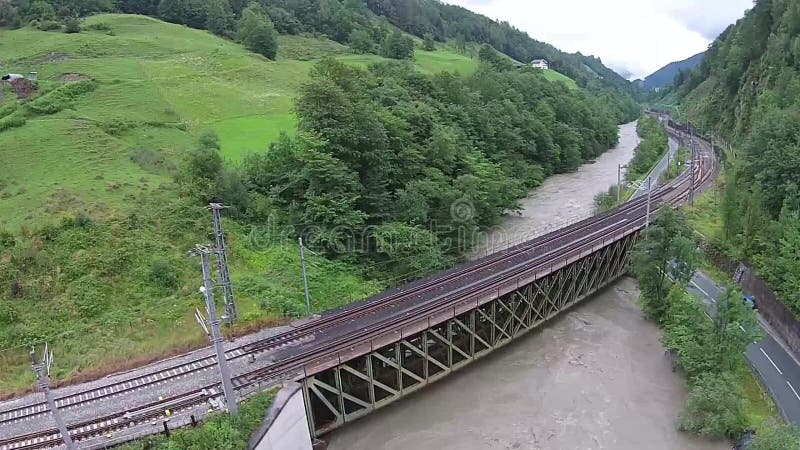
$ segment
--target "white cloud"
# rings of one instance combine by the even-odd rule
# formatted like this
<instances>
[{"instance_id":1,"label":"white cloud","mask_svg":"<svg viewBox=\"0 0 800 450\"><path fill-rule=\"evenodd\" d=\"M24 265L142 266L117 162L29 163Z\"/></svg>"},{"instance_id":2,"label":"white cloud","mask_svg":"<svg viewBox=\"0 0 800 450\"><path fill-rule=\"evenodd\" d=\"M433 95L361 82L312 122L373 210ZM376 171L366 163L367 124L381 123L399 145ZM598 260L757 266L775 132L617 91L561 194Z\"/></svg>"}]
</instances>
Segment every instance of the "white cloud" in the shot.
<instances>
[{"instance_id":1,"label":"white cloud","mask_svg":"<svg viewBox=\"0 0 800 450\"><path fill-rule=\"evenodd\" d=\"M610 67L621 72L630 71L634 77L643 77L672 61L680 60L706 49L711 40L729 24L741 17L746 9L752 6L752 0L674 0L670 1L654 0L446 0L498 20L503 20L526 32L535 39L550 43L567 52L579 52L598 56Z\"/></svg>"}]
</instances>

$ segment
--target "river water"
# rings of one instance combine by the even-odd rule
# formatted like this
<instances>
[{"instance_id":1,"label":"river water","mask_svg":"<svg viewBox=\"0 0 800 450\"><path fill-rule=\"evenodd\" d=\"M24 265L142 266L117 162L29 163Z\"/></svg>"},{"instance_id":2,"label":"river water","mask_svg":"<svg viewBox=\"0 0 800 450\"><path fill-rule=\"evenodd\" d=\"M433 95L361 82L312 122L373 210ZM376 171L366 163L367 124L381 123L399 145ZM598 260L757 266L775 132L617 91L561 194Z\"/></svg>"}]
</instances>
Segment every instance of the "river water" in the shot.
<instances>
[{"instance_id":1,"label":"river water","mask_svg":"<svg viewBox=\"0 0 800 450\"><path fill-rule=\"evenodd\" d=\"M725 444L699 441L677 431L676 425L686 394L682 375L673 373L660 343L660 330L644 317L637 304L638 291L634 280L626 278L535 332L411 396L344 427L330 435L329 450L471 450L494 449L512 450L567 449L673 449L720 450L728 448ZM620 145L573 173L551 177L522 201L522 215L510 214L486 236L482 251L497 250L507 242L527 239L594 213L594 196L617 182L617 165L628 163L638 142L634 122L620 126Z\"/></svg>"},{"instance_id":2,"label":"river water","mask_svg":"<svg viewBox=\"0 0 800 450\"><path fill-rule=\"evenodd\" d=\"M635 148L640 140L636 132L636 121L619 126L619 142L616 147L605 152L593 163L585 164L575 172L555 175L546 179L543 184L530 192L528 196L521 200L522 214L513 213L505 216L500 224L484 232L471 257L478 257L533 238L590 216L595 212L595 196L617 183L618 165L623 165L631 160ZM626 170L622 169L623 178Z\"/></svg>"}]
</instances>

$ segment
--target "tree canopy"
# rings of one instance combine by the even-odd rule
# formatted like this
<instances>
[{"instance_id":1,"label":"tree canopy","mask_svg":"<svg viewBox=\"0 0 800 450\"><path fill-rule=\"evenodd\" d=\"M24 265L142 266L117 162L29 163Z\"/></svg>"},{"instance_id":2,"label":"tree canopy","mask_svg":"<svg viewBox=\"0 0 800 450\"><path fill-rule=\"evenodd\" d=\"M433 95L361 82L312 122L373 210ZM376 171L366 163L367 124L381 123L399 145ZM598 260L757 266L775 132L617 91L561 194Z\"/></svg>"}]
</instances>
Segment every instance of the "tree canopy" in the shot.
<instances>
[{"instance_id":1,"label":"tree canopy","mask_svg":"<svg viewBox=\"0 0 800 450\"><path fill-rule=\"evenodd\" d=\"M792 1L758 0L743 18L723 32L711 45L703 62L694 70L683 76L679 85L669 95L682 103L687 119L738 146L736 157L728 162L722 204L723 232L719 246L733 257L753 262L796 315L800 316L800 298L798 294L800 264L794 255L800 254L800 242L795 231L800 226L797 217L800 212L800 3Z\"/></svg>"}]
</instances>

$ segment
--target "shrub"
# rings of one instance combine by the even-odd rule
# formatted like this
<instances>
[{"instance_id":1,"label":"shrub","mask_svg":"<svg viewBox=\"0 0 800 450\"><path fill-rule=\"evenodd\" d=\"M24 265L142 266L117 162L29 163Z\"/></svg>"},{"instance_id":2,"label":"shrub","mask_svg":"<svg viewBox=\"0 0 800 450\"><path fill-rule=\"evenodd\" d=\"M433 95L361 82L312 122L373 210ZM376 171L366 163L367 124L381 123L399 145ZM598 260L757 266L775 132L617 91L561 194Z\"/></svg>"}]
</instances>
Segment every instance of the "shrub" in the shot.
<instances>
[{"instance_id":1,"label":"shrub","mask_svg":"<svg viewBox=\"0 0 800 450\"><path fill-rule=\"evenodd\" d=\"M99 23L95 23L87 25L83 27L85 30L94 31L104 31L108 32L112 30L111 26L104 22L97 22Z\"/></svg>"},{"instance_id":2,"label":"shrub","mask_svg":"<svg viewBox=\"0 0 800 450\"><path fill-rule=\"evenodd\" d=\"M682 417L680 426L681 430L703 435L717 439L738 437L747 425L747 419L745 415L746 402L741 385L735 375L728 373L719 374L711 372L706 372L698 377L688 396L686 410Z\"/></svg>"},{"instance_id":3,"label":"shrub","mask_svg":"<svg viewBox=\"0 0 800 450\"><path fill-rule=\"evenodd\" d=\"M67 293L68 297L72 302L80 315L85 318L96 317L106 309L107 305L106 296L103 290L103 285L101 281L91 276L84 276L71 285Z\"/></svg>"},{"instance_id":4,"label":"shrub","mask_svg":"<svg viewBox=\"0 0 800 450\"><path fill-rule=\"evenodd\" d=\"M0 107L0 118L5 118L5 117L10 115L15 112L16 112L18 105L16 101L13 101L5 105L1 106Z\"/></svg>"},{"instance_id":5,"label":"shrub","mask_svg":"<svg viewBox=\"0 0 800 450\"><path fill-rule=\"evenodd\" d=\"M62 229L71 228L78 228L86 230L92 227L93 223L92 219L86 214L82 212L78 212L75 216L62 219Z\"/></svg>"},{"instance_id":6,"label":"shrub","mask_svg":"<svg viewBox=\"0 0 800 450\"><path fill-rule=\"evenodd\" d=\"M7 325L11 325L18 320L18 314L12 302L4 302L0 301L0 324Z\"/></svg>"},{"instance_id":7,"label":"shrub","mask_svg":"<svg viewBox=\"0 0 800 450\"><path fill-rule=\"evenodd\" d=\"M126 121L122 119L114 118L100 124L100 127L107 133L111 135L118 136L127 131L131 129L136 128L138 124L132 121Z\"/></svg>"},{"instance_id":8,"label":"shrub","mask_svg":"<svg viewBox=\"0 0 800 450\"><path fill-rule=\"evenodd\" d=\"M60 30L62 26L59 22L51 20L42 20L44 21L39 21L33 24L36 28L42 31L49 31Z\"/></svg>"},{"instance_id":9,"label":"shrub","mask_svg":"<svg viewBox=\"0 0 800 450\"><path fill-rule=\"evenodd\" d=\"M23 126L26 122L26 118L21 114L15 113L1 119L0 120L0 132L9 129Z\"/></svg>"},{"instance_id":10,"label":"shrub","mask_svg":"<svg viewBox=\"0 0 800 450\"><path fill-rule=\"evenodd\" d=\"M65 27L64 32L69 34L80 33L81 29L80 23L77 17L71 16L65 19L64 23Z\"/></svg>"},{"instance_id":11,"label":"shrub","mask_svg":"<svg viewBox=\"0 0 800 450\"><path fill-rule=\"evenodd\" d=\"M88 80L67 83L46 94L41 96L27 104L26 106L29 111L39 114L52 114L71 107L74 101L80 96L90 92L96 89L97 85L94 81Z\"/></svg>"},{"instance_id":12,"label":"shrub","mask_svg":"<svg viewBox=\"0 0 800 450\"><path fill-rule=\"evenodd\" d=\"M157 259L151 263L148 275L148 280L156 286L169 290L173 290L178 287L179 273L175 264L168 260L164 259Z\"/></svg>"},{"instance_id":13,"label":"shrub","mask_svg":"<svg viewBox=\"0 0 800 450\"><path fill-rule=\"evenodd\" d=\"M278 295L262 299L260 303L260 308L265 311L278 316L295 319L304 316L306 312L305 307L282 296Z\"/></svg>"},{"instance_id":14,"label":"shrub","mask_svg":"<svg viewBox=\"0 0 800 450\"><path fill-rule=\"evenodd\" d=\"M4 230L0 230L0 253L6 249L14 247L16 242L14 236L9 232Z\"/></svg>"},{"instance_id":15,"label":"shrub","mask_svg":"<svg viewBox=\"0 0 800 450\"><path fill-rule=\"evenodd\" d=\"M177 168L175 164L157 151L146 147L139 147L134 149L130 156L131 160L145 170L152 173L168 175L175 175L177 172Z\"/></svg>"},{"instance_id":16,"label":"shrub","mask_svg":"<svg viewBox=\"0 0 800 450\"><path fill-rule=\"evenodd\" d=\"M176 430L169 438L163 437L149 437L123 445L119 450L164 450L187 449L201 450L240 449L247 448L247 440L262 421L275 395L274 391L265 391L257 394L251 398L241 403L239 414L233 418L227 414L217 414L204 421L201 427Z\"/></svg>"},{"instance_id":17,"label":"shrub","mask_svg":"<svg viewBox=\"0 0 800 450\"><path fill-rule=\"evenodd\" d=\"M26 247L16 246L11 249L10 261L11 266L23 273L33 273L37 268L46 267L49 263L49 259L45 253L33 247Z\"/></svg>"},{"instance_id":18,"label":"shrub","mask_svg":"<svg viewBox=\"0 0 800 450\"><path fill-rule=\"evenodd\" d=\"M800 427L783 425L767 430L759 430L754 439L750 450L800 450Z\"/></svg>"}]
</instances>

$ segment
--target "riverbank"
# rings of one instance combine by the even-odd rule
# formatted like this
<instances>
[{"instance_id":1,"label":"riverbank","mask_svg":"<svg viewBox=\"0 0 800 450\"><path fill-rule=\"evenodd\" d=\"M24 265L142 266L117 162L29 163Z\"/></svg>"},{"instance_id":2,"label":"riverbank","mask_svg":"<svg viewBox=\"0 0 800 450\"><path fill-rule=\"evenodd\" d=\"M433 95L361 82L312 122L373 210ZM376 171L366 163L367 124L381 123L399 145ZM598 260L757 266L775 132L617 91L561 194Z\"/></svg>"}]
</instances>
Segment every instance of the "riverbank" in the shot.
<instances>
[{"instance_id":1,"label":"riverbank","mask_svg":"<svg viewBox=\"0 0 800 450\"><path fill-rule=\"evenodd\" d=\"M522 209L520 214L511 213L505 216L498 225L485 231L471 255L474 258L503 249L511 244L531 239L547 232L576 221L593 215L595 211L594 199L598 193L607 191L609 187L617 183L617 165L623 165L630 161L640 140L636 132L636 121L619 126L619 142L617 146L605 152L593 162L582 165L576 172L555 175L548 178L520 201Z\"/></svg>"}]
</instances>

